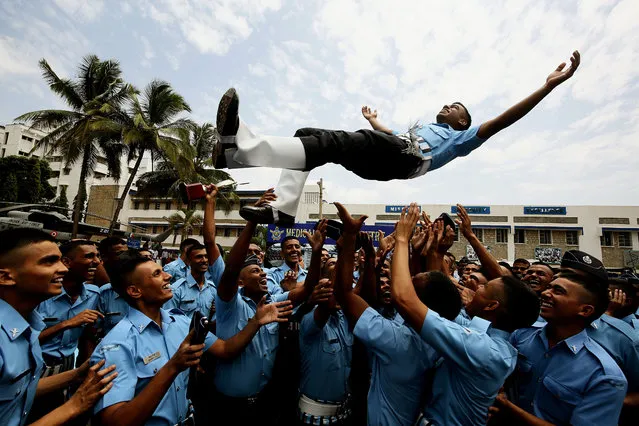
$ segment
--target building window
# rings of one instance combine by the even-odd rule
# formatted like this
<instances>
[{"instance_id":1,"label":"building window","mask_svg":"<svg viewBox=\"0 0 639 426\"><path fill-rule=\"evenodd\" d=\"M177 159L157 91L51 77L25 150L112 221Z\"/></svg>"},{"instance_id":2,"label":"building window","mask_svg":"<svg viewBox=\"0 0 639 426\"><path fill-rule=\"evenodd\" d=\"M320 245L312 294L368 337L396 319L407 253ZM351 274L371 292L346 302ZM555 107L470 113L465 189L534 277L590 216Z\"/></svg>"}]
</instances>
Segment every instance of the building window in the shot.
<instances>
[{"instance_id":1,"label":"building window","mask_svg":"<svg viewBox=\"0 0 639 426\"><path fill-rule=\"evenodd\" d=\"M140 202L138 201L134 201L134 204L133 209L135 210L139 210L140 206Z\"/></svg>"},{"instance_id":2,"label":"building window","mask_svg":"<svg viewBox=\"0 0 639 426\"><path fill-rule=\"evenodd\" d=\"M63 173L65 176L70 174L70 168L64 168L63 171Z\"/></svg>"},{"instance_id":3,"label":"building window","mask_svg":"<svg viewBox=\"0 0 639 426\"><path fill-rule=\"evenodd\" d=\"M155 210L160 210L161 203L159 202L155 202L154 206Z\"/></svg>"},{"instance_id":4,"label":"building window","mask_svg":"<svg viewBox=\"0 0 639 426\"><path fill-rule=\"evenodd\" d=\"M19 155L26 156L28 156L28 153L23 151L19 151Z\"/></svg>"},{"instance_id":5,"label":"building window","mask_svg":"<svg viewBox=\"0 0 639 426\"><path fill-rule=\"evenodd\" d=\"M612 232L610 231L603 231L603 233L601 237L600 238L601 246L611 247L613 244Z\"/></svg>"},{"instance_id":6,"label":"building window","mask_svg":"<svg viewBox=\"0 0 639 426\"><path fill-rule=\"evenodd\" d=\"M481 228L474 228L474 227L470 229L473 232L480 242L483 242L483 229Z\"/></svg>"},{"instance_id":7,"label":"building window","mask_svg":"<svg viewBox=\"0 0 639 426\"><path fill-rule=\"evenodd\" d=\"M517 244L525 244L525 230L521 229L516 229L514 233L514 243Z\"/></svg>"},{"instance_id":8,"label":"building window","mask_svg":"<svg viewBox=\"0 0 639 426\"><path fill-rule=\"evenodd\" d=\"M230 237L231 235L231 228L224 228L224 237Z\"/></svg>"},{"instance_id":9,"label":"building window","mask_svg":"<svg viewBox=\"0 0 639 426\"><path fill-rule=\"evenodd\" d=\"M2 151L1 158L4 158L5 156L6 148L2 148Z\"/></svg>"},{"instance_id":10,"label":"building window","mask_svg":"<svg viewBox=\"0 0 639 426\"><path fill-rule=\"evenodd\" d=\"M223 236L224 234L224 229L219 227L217 227L216 230L216 236Z\"/></svg>"},{"instance_id":11,"label":"building window","mask_svg":"<svg viewBox=\"0 0 639 426\"><path fill-rule=\"evenodd\" d=\"M618 235L618 239L619 247L632 247L632 243L631 236L630 232L618 232L617 235Z\"/></svg>"},{"instance_id":12,"label":"building window","mask_svg":"<svg viewBox=\"0 0 639 426\"><path fill-rule=\"evenodd\" d=\"M508 230L506 229L496 229L496 242L499 243L508 243Z\"/></svg>"},{"instance_id":13,"label":"building window","mask_svg":"<svg viewBox=\"0 0 639 426\"><path fill-rule=\"evenodd\" d=\"M165 209L167 210L171 210L171 205L172 205L170 201L168 202L166 202L165 205Z\"/></svg>"},{"instance_id":14,"label":"building window","mask_svg":"<svg viewBox=\"0 0 639 426\"><path fill-rule=\"evenodd\" d=\"M459 228L456 226L454 229L455 233L454 240L454 242L458 242L459 240Z\"/></svg>"},{"instance_id":15,"label":"building window","mask_svg":"<svg viewBox=\"0 0 639 426\"><path fill-rule=\"evenodd\" d=\"M150 204L147 202L145 202L144 205L144 210L149 210Z\"/></svg>"},{"instance_id":16,"label":"building window","mask_svg":"<svg viewBox=\"0 0 639 426\"><path fill-rule=\"evenodd\" d=\"M566 244L569 245L578 245L578 232L576 231L566 231Z\"/></svg>"},{"instance_id":17,"label":"building window","mask_svg":"<svg viewBox=\"0 0 639 426\"><path fill-rule=\"evenodd\" d=\"M544 245L548 245L552 244L552 237L551 230L539 230L539 238L540 244Z\"/></svg>"}]
</instances>

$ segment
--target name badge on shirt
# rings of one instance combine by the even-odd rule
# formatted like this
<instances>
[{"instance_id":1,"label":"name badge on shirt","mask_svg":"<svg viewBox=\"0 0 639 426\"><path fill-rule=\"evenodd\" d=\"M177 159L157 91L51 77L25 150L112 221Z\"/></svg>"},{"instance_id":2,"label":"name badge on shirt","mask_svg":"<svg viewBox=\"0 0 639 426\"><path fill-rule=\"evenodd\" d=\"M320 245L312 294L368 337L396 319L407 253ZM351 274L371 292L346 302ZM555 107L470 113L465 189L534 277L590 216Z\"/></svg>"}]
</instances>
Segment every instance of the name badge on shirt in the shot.
<instances>
[{"instance_id":1,"label":"name badge on shirt","mask_svg":"<svg viewBox=\"0 0 639 426\"><path fill-rule=\"evenodd\" d=\"M107 317L116 316L120 316L121 314L121 312L108 312L104 314L106 318Z\"/></svg>"},{"instance_id":2,"label":"name badge on shirt","mask_svg":"<svg viewBox=\"0 0 639 426\"><path fill-rule=\"evenodd\" d=\"M184 300L180 303L184 304L187 304L195 302L195 299L191 299L193 300Z\"/></svg>"},{"instance_id":3,"label":"name badge on shirt","mask_svg":"<svg viewBox=\"0 0 639 426\"><path fill-rule=\"evenodd\" d=\"M156 352L148 356L143 359L144 364L146 365L155 360L160 358L161 355L159 351Z\"/></svg>"},{"instance_id":4,"label":"name badge on shirt","mask_svg":"<svg viewBox=\"0 0 639 426\"><path fill-rule=\"evenodd\" d=\"M46 317L42 319L44 320L42 321L47 322L58 321L58 318L54 317Z\"/></svg>"}]
</instances>

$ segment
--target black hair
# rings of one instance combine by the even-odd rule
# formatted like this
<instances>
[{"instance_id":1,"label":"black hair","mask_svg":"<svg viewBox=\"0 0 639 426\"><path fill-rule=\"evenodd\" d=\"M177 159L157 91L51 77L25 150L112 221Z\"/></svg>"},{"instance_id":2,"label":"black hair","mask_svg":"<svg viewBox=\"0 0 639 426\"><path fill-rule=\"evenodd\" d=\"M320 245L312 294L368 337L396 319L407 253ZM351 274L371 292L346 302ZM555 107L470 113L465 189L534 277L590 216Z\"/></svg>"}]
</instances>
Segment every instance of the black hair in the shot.
<instances>
[{"instance_id":1,"label":"black hair","mask_svg":"<svg viewBox=\"0 0 639 426\"><path fill-rule=\"evenodd\" d=\"M516 263L523 263L529 266L530 266L530 262L526 259L522 258L519 258L514 260L513 265Z\"/></svg>"},{"instance_id":2,"label":"black hair","mask_svg":"<svg viewBox=\"0 0 639 426\"><path fill-rule=\"evenodd\" d=\"M456 287L448 277L438 270L429 272L417 274L413 279L418 281L423 280L428 280L424 285L417 285L416 289L419 299L432 310L436 312L442 317L452 321L458 316L462 306L461 297Z\"/></svg>"},{"instance_id":3,"label":"black hair","mask_svg":"<svg viewBox=\"0 0 639 426\"><path fill-rule=\"evenodd\" d=\"M504 267L509 271L512 273L512 269L511 265L507 262L503 261L498 262L499 265Z\"/></svg>"},{"instance_id":4,"label":"black hair","mask_svg":"<svg viewBox=\"0 0 639 426\"><path fill-rule=\"evenodd\" d=\"M472 118L470 113L468 109L465 105L460 102L453 102L453 104L456 104L462 106L464 109L468 118L466 126L465 126L461 129L465 130L469 129L471 125L472 121Z\"/></svg>"},{"instance_id":5,"label":"black hair","mask_svg":"<svg viewBox=\"0 0 639 426\"><path fill-rule=\"evenodd\" d=\"M537 261L530 264L530 266L537 265L545 266L546 267L550 270L553 275L555 274L555 270L552 266L545 262L539 261Z\"/></svg>"},{"instance_id":6,"label":"black hair","mask_svg":"<svg viewBox=\"0 0 639 426\"><path fill-rule=\"evenodd\" d=\"M530 327L538 318L540 310L540 300L535 292L531 290L529 286L515 277L506 275L501 277L503 285L503 304L505 305L500 315L500 328L509 331L513 331L517 329Z\"/></svg>"},{"instance_id":7,"label":"black hair","mask_svg":"<svg viewBox=\"0 0 639 426\"><path fill-rule=\"evenodd\" d=\"M190 245L196 244L200 244L199 241L193 238L187 238L183 240L182 240L180 244L180 251L181 253L184 252L185 248Z\"/></svg>"},{"instance_id":8,"label":"black hair","mask_svg":"<svg viewBox=\"0 0 639 426\"><path fill-rule=\"evenodd\" d=\"M190 257L191 253L196 250L205 250L206 248L207 247L198 242L196 242L196 243L190 246L189 247L186 252L187 258Z\"/></svg>"},{"instance_id":9,"label":"black hair","mask_svg":"<svg viewBox=\"0 0 639 426\"><path fill-rule=\"evenodd\" d=\"M290 236L287 236L281 241L280 246L281 247L283 248L285 243L290 240L295 240L299 241L299 238L294 236L288 235Z\"/></svg>"},{"instance_id":10,"label":"black hair","mask_svg":"<svg viewBox=\"0 0 639 426\"><path fill-rule=\"evenodd\" d=\"M127 294L126 293L126 288L129 283L130 274L141 264L147 262L153 262L145 257L141 256L137 250L129 250L129 251L118 253L118 261L112 265L108 272L112 288L115 291L129 303L131 303Z\"/></svg>"},{"instance_id":11,"label":"black hair","mask_svg":"<svg viewBox=\"0 0 639 426\"><path fill-rule=\"evenodd\" d=\"M603 282L596 277L591 275L582 274L567 270L564 269L560 274L560 277L580 285L591 295L591 300L589 301L594 307L594 314L587 319L587 324L588 324L602 316L608 308L609 300L609 286L607 281Z\"/></svg>"},{"instance_id":12,"label":"black hair","mask_svg":"<svg viewBox=\"0 0 639 426\"><path fill-rule=\"evenodd\" d=\"M73 253L78 247L85 246L96 246L98 245L94 242L86 240L72 240L67 242L66 242L59 247L61 252L62 256L67 257Z\"/></svg>"},{"instance_id":13,"label":"black hair","mask_svg":"<svg viewBox=\"0 0 639 426\"><path fill-rule=\"evenodd\" d=\"M47 241L55 243L55 238L49 234L39 229L31 228L13 228L0 231L0 260L6 255L15 250L29 245Z\"/></svg>"},{"instance_id":14,"label":"black hair","mask_svg":"<svg viewBox=\"0 0 639 426\"><path fill-rule=\"evenodd\" d=\"M126 245L126 241L124 239L117 237L107 237L103 239L98 243L98 249L102 256L106 255L110 251L113 246L118 245Z\"/></svg>"}]
</instances>

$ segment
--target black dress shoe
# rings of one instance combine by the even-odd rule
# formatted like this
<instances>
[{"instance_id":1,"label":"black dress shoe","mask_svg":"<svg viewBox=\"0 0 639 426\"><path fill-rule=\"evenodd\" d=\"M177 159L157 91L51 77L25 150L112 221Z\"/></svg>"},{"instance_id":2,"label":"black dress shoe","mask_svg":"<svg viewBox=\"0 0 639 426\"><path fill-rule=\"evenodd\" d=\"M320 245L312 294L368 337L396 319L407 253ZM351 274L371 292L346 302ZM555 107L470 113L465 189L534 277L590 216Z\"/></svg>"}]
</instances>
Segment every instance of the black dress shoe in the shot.
<instances>
[{"instance_id":1,"label":"black dress shoe","mask_svg":"<svg viewBox=\"0 0 639 426\"><path fill-rule=\"evenodd\" d=\"M245 206L240 209L240 216L246 220L254 223L263 224L270 224L274 223L280 226L293 226L295 222L295 217L276 210L269 205L268 205L258 207L254 206Z\"/></svg>"},{"instance_id":2,"label":"black dress shoe","mask_svg":"<svg viewBox=\"0 0 639 426\"><path fill-rule=\"evenodd\" d=\"M216 122L217 130L220 136L236 136L239 126L239 98L235 89L230 87L226 92L221 99L218 108Z\"/></svg>"}]
</instances>

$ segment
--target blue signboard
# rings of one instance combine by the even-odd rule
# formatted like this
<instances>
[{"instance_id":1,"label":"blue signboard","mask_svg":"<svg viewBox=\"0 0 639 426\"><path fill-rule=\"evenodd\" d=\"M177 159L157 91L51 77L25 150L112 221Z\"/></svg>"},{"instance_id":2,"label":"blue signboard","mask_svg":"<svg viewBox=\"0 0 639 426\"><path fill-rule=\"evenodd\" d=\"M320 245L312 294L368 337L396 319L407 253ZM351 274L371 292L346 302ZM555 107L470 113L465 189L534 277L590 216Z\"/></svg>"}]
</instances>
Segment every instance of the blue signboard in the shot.
<instances>
[{"instance_id":1,"label":"blue signboard","mask_svg":"<svg viewBox=\"0 0 639 426\"><path fill-rule=\"evenodd\" d=\"M538 215L567 215L566 207L558 206L543 206L539 207L535 206L525 206L523 214Z\"/></svg>"},{"instance_id":2,"label":"blue signboard","mask_svg":"<svg viewBox=\"0 0 639 426\"><path fill-rule=\"evenodd\" d=\"M468 214L490 214L490 206L464 206ZM451 213L456 215L457 211L457 206L451 206Z\"/></svg>"},{"instance_id":3,"label":"blue signboard","mask_svg":"<svg viewBox=\"0 0 639 426\"><path fill-rule=\"evenodd\" d=\"M136 239L130 238L128 239L127 240L127 246L130 248L136 249L140 249L141 245L141 241Z\"/></svg>"},{"instance_id":4,"label":"blue signboard","mask_svg":"<svg viewBox=\"0 0 639 426\"><path fill-rule=\"evenodd\" d=\"M288 236L294 236L299 240L301 244L306 244L307 241L304 235L304 230L312 234L315 225L314 223L306 224L299 223L294 225L293 227L285 228L272 224L268 225L267 236L267 243L278 243ZM368 233L373 242L374 246L378 246L379 242L379 235L378 231L382 230L386 236L394 232L395 224L385 224L383 225L366 225L362 227L362 232ZM334 245L335 241L327 237L325 244Z\"/></svg>"},{"instance_id":5,"label":"blue signboard","mask_svg":"<svg viewBox=\"0 0 639 426\"><path fill-rule=\"evenodd\" d=\"M404 208L405 207L409 207L405 205L386 205L385 208L385 212L388 213L401 213ZM418 206L419 211L421 211L421 206Z\"/></svg>"}]
</instances>

